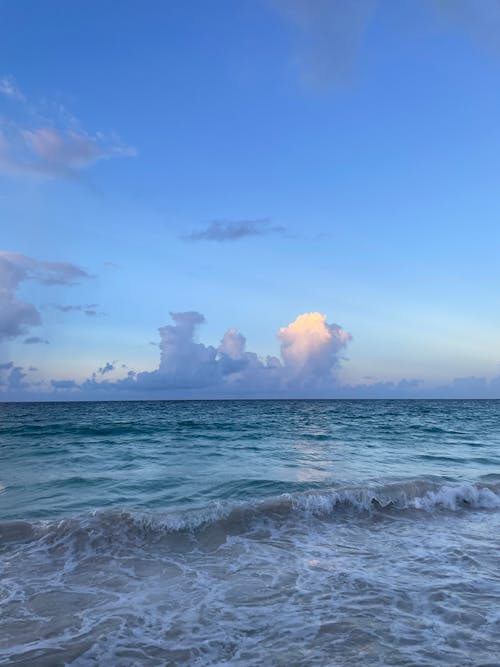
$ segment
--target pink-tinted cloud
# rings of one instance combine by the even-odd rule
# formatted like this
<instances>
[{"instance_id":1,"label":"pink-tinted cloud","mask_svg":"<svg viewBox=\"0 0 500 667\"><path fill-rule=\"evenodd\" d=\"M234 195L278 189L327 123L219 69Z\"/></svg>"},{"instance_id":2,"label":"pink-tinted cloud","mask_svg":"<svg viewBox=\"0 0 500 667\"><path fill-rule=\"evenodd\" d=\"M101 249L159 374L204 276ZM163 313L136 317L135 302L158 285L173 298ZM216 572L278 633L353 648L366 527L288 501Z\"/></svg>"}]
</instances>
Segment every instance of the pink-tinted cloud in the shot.
<instances>
[{"instance_id":1,"label":"pink-tinted cloud","mask_svg":"<svg viewBox=\"0 0 500 667\"><path fill-rule=\"evenodd\" d=\"M49 127L42 127L34 129L24 129L11 124L2 134L0 128L0 170L12 175L21 174L37 174L50 177L74 175L99 161L104 160L117 156L132 156L136 154L134 149L71 130L61 130Z\"/></svg>"},{"instance_id":2,"label":"pink-tinted cloud","mask_svg":"<svg viewBox=\"0 0 500 667\"><path fill-rule=\"evenodd\" d=\"M0 118L0 170L9 175L38 175L48 177L72 176L100 161L114 157L135 156L137 151L133 148L125 145L113 136L107 137L101 133L91 134L82 129L76 118L60 105L44 104L42 113L38 112L36 103L28 102L12 76L0 78L0 93L18 103L19 112L14 115L14 107L10 117Z\"/></svg>"},{"instance_id":3,"label":"pink-tinted cloud","mask_svg":"<svg viewBox=\"0 0 500 667\"><path fill-rule=\"evenodd\" d=\"M280 329L278 337L281 342L281 355L285 365L297 382L308 384L327 381L331 378L339 364L339 353L352 338L349 333L336 324L327 324L326 315L316 312L299 315L295 321Z\"/></svg>"}]
</instances>

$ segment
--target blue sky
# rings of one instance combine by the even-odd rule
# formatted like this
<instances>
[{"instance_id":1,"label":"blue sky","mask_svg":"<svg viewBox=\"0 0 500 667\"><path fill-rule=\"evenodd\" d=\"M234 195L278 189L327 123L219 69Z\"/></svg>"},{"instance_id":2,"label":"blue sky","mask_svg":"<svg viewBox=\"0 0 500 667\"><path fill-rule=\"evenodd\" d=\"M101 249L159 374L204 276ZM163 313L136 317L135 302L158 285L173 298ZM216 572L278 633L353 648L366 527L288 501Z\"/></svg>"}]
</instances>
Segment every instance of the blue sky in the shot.
<instances>
[{"instance_id":1,"label":"blue sky","mask_svg":"<svg viewBox=\"0 0 500 667\"><path fill-rule=\"evenodd\" d=\"M340 395L456 395L457 390L468 395L498 395L500 313L498 291L500 116L500 8L497 2L410 0L396 4L387 0L251 0L200 2L47 2L2 3L0 81L0 314L0 384L5 398L67 396L123 396ZM246 348L231 348L236 367L227 366L220 340L233 327L246 337ZM301 356L290 357L279 331L309 312L325 315L288 330ZM169 314L194 311L206 318L191 327L172 320ZM263 382L269 354L281 365L274 382ZM185 377L179 371L200 353L204 360ZM82 269L78 278L61 262ZM248 360L248 350L256 354L261 367ZM351 337L339 339L334 324ZM66 394L60 380L72 383Z\"/></svg>"}]
</instances>

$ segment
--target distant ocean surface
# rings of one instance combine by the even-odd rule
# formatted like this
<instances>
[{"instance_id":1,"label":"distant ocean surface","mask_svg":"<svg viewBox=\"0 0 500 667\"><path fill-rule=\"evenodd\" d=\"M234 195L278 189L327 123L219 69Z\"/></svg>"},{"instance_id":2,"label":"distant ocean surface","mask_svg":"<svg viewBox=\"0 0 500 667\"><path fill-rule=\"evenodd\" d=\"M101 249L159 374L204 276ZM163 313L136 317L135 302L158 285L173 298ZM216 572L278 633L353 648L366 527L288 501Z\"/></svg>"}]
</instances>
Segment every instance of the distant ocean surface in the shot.
<instances>
[{"instance_id":1,"label":"distant ocean surface","mask_svg":"<svg viewBox=\"0 0 500 667\"><path fill-rule=\"evenodd\" d=\"M279 401L223 401L0 404L0 664L36 667L165 665L334 666L500 666L500 401Z\"/></svg>"}]
</instances>

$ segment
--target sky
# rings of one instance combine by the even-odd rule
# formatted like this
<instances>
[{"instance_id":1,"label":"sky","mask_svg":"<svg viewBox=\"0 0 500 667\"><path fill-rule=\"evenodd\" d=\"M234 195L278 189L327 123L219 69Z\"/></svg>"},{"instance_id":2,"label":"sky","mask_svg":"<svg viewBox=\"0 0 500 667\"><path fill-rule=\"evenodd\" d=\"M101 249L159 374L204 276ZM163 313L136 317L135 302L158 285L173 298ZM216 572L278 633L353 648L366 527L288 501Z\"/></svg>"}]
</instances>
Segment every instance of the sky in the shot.
<instances>
[{"instance_id":1,"label":"sky","mask_svg":"<svg viewBox=\"0 0 500 667\"><path fill-rule=\"evenodd\" d=\"M0 1L0 400L57 400L155 398L334 397L500 397L499 219L500 207L500 2L493 0L249 0L176 0Z\"/></svg>"}]
</instances>

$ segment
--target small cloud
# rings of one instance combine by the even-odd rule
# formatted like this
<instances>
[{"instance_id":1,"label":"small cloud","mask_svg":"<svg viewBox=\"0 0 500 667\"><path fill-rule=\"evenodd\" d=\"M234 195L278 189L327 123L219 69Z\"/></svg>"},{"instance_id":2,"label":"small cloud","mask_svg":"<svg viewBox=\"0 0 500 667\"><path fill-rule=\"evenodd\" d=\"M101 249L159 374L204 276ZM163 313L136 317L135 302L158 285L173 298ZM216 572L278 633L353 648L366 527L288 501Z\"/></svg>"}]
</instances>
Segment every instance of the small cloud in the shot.
<instances>
[{"instance_id":1,"label":"small cloud","mask_svg":"<svg viewBox=\"0 0 500 667\"><path fill-rule=\"evenodd\" d=\"M97 372L102 375L104 375L115 370L115 366L116 362L114 360L112 363L108 362L102 367L99 368Z\"/></svg>"},{"instance_id":2,"label":"small cloud","mask_svg":"<svg viewBox=\"0 0 500 667\"><path fill-rule=\"evenodd\" d=\"M246 237L270 235L273 234L282 235L286 235L286 229L282 226L273 226L269 220L264 219L260 220L219 221L213 221L205 228L181 237L183 240L191 242L202 241L212 241L219 242L236 241Z\"/></svg>"},{"instance_id":3,"label":"small cloud","mask_svg":"<svg viewBox=\"0 0 500 667\"><path fill-rule=\"evenodd\" d=\"M61 305L55 304L54 307L62 312L79 311L83 310L81 305Z\"/></svg>"},{"instance_id":4,"label":"small cloud","mask_svg":"<svg viewBox=\"0 0 500 667\"><path fill-rule=\"evenodd\" d=\"M95 309L98 308L99 304L88 304L84 305L80 304L76 305L67 305L53 304L53 307L62 312L69 312L74 311L83 312L86 316L91 317L98 317L106 315L104 312L99 312Z\"/></svg>"},{"instance_id":5,"label":"small cloud","mask_svg":"<svg viewBox=\"0 0 500 667\"><path fill-rule=\"evenodd\" d=\"M13 76L9 75L5 75L0 80L0 93L9 98L19 101L24 101L25 97L24 95L18 86Z\"/></svg>"},{"instance_id":6,"label":"small cloud","mask_svg":"<svg viewBox=\"0 0 500 667\"><path fill-rule=\"evenodd\" d=\"M35 337L29 337L24 340L24 344L30 344L28 345L37 344L49 344L49 341L40 337L33 336Z\"/></svg>"}]
</instances>

